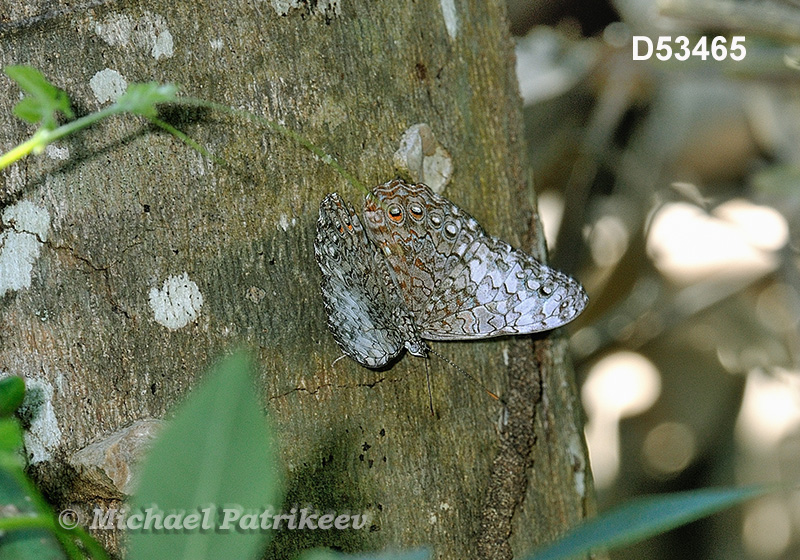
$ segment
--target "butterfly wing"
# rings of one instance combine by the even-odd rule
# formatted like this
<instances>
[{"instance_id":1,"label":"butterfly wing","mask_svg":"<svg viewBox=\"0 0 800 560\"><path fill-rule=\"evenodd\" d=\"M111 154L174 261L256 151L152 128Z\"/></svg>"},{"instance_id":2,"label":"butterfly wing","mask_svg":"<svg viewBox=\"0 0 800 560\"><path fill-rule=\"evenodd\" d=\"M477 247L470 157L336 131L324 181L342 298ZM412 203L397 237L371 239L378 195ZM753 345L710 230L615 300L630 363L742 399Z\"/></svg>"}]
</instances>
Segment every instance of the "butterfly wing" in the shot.
<instances>
[{"instance_id":1,"label":"butterfly wing","mask_svg":"<svg viewBox=\"0 0 800 560\"><path fill-rule=\"evenodd\" d=\"M314 248L316 259L322 273L321 285L324 304L328 317L328 326L343 352L366 367L377 368L384 366L402 351L405 342L403 328L410 320L402 307L402 300L395 290L385 262L367 238L363 226L351 206L347 204L334 192L321 201Z\"/></svg>"},{"instance_id":2,"label":"butterfly wing","mask_svg":"<svg viewBox=\"0 0 800 560\"><path fill-rule=\"evenodd\" d=\"M485 236L474 241L465 254L471 257L463 260L450 270L448 278L442 282L426 308L419 326L423 337L433 340L453 340L541 332L562 326L576 318L585 307L588 299L581 285L571 278L540 263L530 256L493 237Z\"/></svg>"},{"instance_id":3,"label":"butterfly wing","mask_svg":"<svg viewBox=\"0 0 800 560\"><path fill-rule=\"evenodd\" d=\"M423 338L434 340L466 339L538 332L558 327L574 319L585 308L587 297L581 286L571 278L540 263L532 257L485 233L474 218L424 185L410 185L396 179L373 190L375 200L368 199L365 205L365 220L369 237L382 249Z\"/></svg>"},{"instance_id":4,"label":"butterfly wing","mask_svg":"<svg viewBox=\"0 0 800 560\"><path fill-rule=\"evenodd\" d=\"M399 179L373 188L373 196L366 199L364 215L368 236L383 253L410 312L419 320L437 290L437 285L447 279L448 271L468 257L467 250L476 239L485 235L477 221L444 198L434 193L425 184L407 184Z\"/></svg>"}]
</instances>

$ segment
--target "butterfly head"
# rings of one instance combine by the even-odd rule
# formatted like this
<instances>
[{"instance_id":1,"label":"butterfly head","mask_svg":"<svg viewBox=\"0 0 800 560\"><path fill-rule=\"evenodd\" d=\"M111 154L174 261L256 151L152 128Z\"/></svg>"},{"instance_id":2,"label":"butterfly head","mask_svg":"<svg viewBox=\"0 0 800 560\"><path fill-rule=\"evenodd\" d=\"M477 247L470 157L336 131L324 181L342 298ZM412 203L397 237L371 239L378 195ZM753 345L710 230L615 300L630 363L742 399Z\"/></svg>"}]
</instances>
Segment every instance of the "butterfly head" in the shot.
<instances>
[{"instance_id":1,"label":"butterfly head","mask_svg":"<svg viewBox=\"0 0 800 560\"><path fill-rule=\"evenodd\" d=\"M427 357L429 350L429 348L426 343L422 340L418 338L413 338L415 339L405 341L405 345L406 349L411 355L419 357Z\"/></svg>"}]
</instances>

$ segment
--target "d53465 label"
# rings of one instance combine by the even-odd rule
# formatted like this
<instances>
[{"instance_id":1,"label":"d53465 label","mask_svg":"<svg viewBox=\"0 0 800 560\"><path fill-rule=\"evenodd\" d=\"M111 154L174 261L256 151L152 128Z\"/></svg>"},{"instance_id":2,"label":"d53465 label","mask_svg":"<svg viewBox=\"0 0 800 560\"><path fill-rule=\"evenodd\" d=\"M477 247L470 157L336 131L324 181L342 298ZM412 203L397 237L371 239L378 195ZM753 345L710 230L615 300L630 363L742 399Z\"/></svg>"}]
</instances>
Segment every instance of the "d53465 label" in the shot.
<instances>
[{"instance_id":1,"label":"d53465 label","mask_svg":"<svg viewBox=\"0 0 800 560\"><path fill-rule=\"evenodd\" d=\"M692 46L690 39L685 36L678 36L673 39L671 36L661 36L656 39L656 44L649 36L633 36L633 60L648 60L655 54L656 58L662 61L672 60L685 61L691 58L706 60L710 57L718 61L729 59L736 61L741 61L746 57L745 36L734 36L729 39L723 36L718 36L711 38L702 35Z\"/></svg>"}]
</instances>

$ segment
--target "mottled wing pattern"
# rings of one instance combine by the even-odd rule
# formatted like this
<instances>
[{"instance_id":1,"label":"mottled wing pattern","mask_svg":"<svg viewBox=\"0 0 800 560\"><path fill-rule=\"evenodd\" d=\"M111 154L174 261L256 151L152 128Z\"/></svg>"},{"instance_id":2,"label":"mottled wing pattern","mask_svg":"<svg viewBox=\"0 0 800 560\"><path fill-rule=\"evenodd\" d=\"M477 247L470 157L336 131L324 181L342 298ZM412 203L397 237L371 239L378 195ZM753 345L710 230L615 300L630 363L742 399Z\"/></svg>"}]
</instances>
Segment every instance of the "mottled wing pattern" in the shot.
<instances>
[{"instance_id":1,"label":"mottled wing pattern","mask_svg":"<svg viewBox=\"0 0 800 560\"><path fill-rule=\"evenodd\" d=\"M540 263L530 256L493 237L487 236L475 241L468 249L469 260L460 262L451 270L447 279L442 282L426 308L419 326L423 337L432 340L479 338L515 334L528 334L557 328L573 320L585 308L587 297L581 286L573 279Z\"/></svg>"},{"instance_id":2,"label":"mottled wing pattern","mask_svg":"<svg viewBox=\"0 0 800 560\"><path fill-rule=\"evenodd\" d=\"M383 366L396 356L406 345L423 344L416 336L412 322L394 285L385 261L367 237L361 222L351 206L343 201L335 192L321 201L314 248L316 258L322 273L322 294L328 317L328 326L343 351L364 366L375 368Z\"/></svg>"},{"instance_id":3,"label":"mottled wing pattern","mask_svg":"<svg viewBox=\"0 0 800 560\"><path fill-rule=\"evenodd\" d=\"M366 197L364 215L368 235L384 253L408 308L417 320L417 324L437 289L437 285L448 278L450 269L469 258L466 250L478 239L486 235L477 221L444 198L434 193L424 184L408 184L400 180L394 180L373 189L373 197Z\"/></svg>"},{"instance_id":4,"label":"mottled wing pattern","mask_svg":"<svg viewBox=\"0 0 800 560\"><path fill-rule=\"evenodd\" d=\"M396 179L373 190L376 200L366 199L365 216L369 237L383 250L422 337L433 340L467 339L538 332L558 327L574 319L585 308L587 297L581 286L571 278L540 263L532 257L485 233L471 216L424 185L410 185Z\"/></svg>"}]
</instances>

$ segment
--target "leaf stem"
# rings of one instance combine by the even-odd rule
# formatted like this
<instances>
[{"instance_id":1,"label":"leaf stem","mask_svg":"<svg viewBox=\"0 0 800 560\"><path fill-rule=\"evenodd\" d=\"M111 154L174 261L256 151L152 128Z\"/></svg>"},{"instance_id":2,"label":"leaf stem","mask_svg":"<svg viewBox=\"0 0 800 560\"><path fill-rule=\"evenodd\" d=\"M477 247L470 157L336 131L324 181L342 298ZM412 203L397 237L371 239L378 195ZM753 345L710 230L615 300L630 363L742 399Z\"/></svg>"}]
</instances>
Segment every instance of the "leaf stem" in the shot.
<instances>
[{"instance_id":1,"label":"leaf stem","mask_svg":"<svg viewBox=\"0 0 800 560\"><path fill-rule=\"evenodd\" d=\"M292 139L320 158L325 164L331 167L353 186L370 196L370 190L360 181L343 167L332 157L303 136L296 132L274 121L247 111L238 109L214 102L191 97L179 97L176 102L180 104L209 108L257 122L288 138Z\"/></svg>"},{"instance_id":2,"label":"leaf stem","mask_svg":"<svg viewBox=\"0 0 800 560\"><path fill-rule=\"evenodd\" d=\"M32 153L41 153L47 145L80 129L85 128L106 117L121 112L119 107L112 105L102 110L69 122L55 129L39 128L32 137L0 156L0 170L10 165Z\"/></svg>"}]
</instances>

